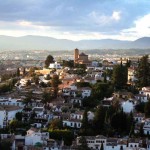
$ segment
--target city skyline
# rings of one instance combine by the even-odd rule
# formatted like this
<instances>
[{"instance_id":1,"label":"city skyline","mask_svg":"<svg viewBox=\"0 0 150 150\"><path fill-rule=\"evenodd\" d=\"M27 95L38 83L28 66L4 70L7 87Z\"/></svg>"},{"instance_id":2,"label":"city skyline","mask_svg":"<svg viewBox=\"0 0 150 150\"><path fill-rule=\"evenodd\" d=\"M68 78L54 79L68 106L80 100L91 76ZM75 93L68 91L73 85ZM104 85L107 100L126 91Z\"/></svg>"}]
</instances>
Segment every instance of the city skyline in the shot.
<instances>
[{"instance_id":1,"label":"city skyline","mask_svg":"<svg viewBox=\"0 0 150 150\"><path fill-rule=\"evenodd\" d=\"M150 22L147 20L150 20L150 1L146 0L141 1L137 0L132 1L128 0L121 1L117 0L112 1L108 0L95 0L93 3L93 0L88 0L84 1L80 0L53 0L44 0L46 1L38 0L21 0L23 1L16 0L12 1L6 0L1 3L0 8L0 35L16 36L16 37L28 35L36 35L52 37L59 39L68 39L76 41L80 40L89 39L108 39L131 40L135 40L141 37L150 36Z\"/></svg>"}]
</instances>

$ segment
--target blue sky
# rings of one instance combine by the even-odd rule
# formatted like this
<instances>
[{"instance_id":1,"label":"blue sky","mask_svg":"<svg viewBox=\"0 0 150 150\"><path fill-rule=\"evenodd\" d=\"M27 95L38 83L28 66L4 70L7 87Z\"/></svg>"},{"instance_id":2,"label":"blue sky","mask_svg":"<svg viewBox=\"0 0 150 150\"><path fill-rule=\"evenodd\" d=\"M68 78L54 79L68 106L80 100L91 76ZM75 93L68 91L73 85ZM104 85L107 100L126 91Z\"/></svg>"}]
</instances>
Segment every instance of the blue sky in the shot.
<instances>
[{"instance_id":1,"label":"blue sky","mask_svg":"<svg viewBox=\"0 0 150 150\"><path fill-rule=\"evenodd\" d=\"M36 35L47 36L62 39L78 40L91 39L105 39L107 38L125 40L134 40L141 37L146 36L150 36L150 0L6 0L1 2L0 7L0 35L18 36L31 35Z\"/></svg>"}]
</instances>

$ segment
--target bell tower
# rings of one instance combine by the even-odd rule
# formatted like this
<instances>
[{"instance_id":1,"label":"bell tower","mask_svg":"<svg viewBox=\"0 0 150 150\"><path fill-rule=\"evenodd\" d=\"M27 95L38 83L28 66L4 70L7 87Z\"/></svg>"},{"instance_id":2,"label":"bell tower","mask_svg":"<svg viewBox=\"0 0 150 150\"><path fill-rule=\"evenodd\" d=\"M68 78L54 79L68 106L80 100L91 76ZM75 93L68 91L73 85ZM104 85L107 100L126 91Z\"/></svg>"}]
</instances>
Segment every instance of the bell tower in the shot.
<instances>
[{"instance_id":1,"label":"bell tower","mask_svg":"<svg viewBox=\"0 0 150 150\"><path fill-rule=\"evenodd\" d=\"M76 48L74 51L74 61L75 63L78 58L79 54L79 50Z\"/></svg>"}]
</instances>

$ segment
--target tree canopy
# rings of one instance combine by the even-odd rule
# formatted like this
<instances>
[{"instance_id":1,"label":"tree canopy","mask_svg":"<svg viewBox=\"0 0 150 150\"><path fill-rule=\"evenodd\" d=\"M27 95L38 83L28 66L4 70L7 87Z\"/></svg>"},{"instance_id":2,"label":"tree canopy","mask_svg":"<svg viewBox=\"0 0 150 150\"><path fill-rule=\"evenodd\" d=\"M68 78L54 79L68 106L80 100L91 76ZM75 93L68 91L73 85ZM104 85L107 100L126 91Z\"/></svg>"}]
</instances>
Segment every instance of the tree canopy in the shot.
<instances>
[{"instance_id":1,"label":"tree canopy","mask_svg":"<svg viewBox=\"0 0 150 150\"><path fill-rule=\"evenodd\" d=\"M122 65L122 62L121 64L114 66L113 73L112 77L113 83L117 89L118 87L119 89L124 87L126 85L127 81L127 67Z\"/></svg>"},{"instance_id":2,"label":"tree canopy","mask_svg":"<svg viewBox=\"0 0 150 150\"><path fill-rule=\"evenodd\" d=\"M148 55L143 56L141 59L140 59L138 67L136 73L137 80L136 85L139 87L150 86L150 64L148 59Z\"/></svg>"},{"instance_id":3,"label":"tree canopy","mask_svg":"<svg viewBox=\"0 0 150 150\"><path fill-rule=\"evenodd\" d=\"M52 64L54 61L54 59L52 55L48 55L45 61L45 67L48 68L51 62Z\"/></svg>"}]
</instances>

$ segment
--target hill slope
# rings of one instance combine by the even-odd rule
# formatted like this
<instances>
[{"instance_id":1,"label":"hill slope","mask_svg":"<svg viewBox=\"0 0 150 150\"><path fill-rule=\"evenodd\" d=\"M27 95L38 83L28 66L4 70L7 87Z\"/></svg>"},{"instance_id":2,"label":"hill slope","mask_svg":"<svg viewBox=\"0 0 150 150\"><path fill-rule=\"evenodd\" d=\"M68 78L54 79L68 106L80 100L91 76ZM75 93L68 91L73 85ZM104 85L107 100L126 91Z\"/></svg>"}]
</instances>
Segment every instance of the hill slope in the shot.
<instances>
[{"instance_id":1,"label":"hill slope","mask_svg":"<svg viewBox=\"0 0 150 150\"><path fill-rule=\"evenodd\" d=\"M138 39L134 41L124 41L108 39L98 40L88 40L74 41L62 39L57 39L49 37L40 36L36 36L28 35L29 36L16 37L4 36L0 36L0 50L68 50L73 49L77 47L80 49L123 49L138 48L147 49L145 48L150 48L150 37L145 37Z\"/></svg>"}]
</instances>

